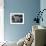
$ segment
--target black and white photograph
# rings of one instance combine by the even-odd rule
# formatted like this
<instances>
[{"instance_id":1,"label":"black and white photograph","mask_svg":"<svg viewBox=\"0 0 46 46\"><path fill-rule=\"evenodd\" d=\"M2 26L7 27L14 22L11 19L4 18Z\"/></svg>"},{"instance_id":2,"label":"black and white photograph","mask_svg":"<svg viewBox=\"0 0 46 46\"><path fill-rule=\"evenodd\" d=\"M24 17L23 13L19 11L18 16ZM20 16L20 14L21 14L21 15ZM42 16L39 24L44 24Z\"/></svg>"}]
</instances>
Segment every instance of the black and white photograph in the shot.
<instances>
[{"instance_id":1,"label":"black and white photograph","mask_svg":"<svg viewBox=\"0 0 46 46\"><path fill-rule=\"evenodd\" d=\"M24 13L10 13L10 24L24 24Z\"/></svg>"}]
</instances>

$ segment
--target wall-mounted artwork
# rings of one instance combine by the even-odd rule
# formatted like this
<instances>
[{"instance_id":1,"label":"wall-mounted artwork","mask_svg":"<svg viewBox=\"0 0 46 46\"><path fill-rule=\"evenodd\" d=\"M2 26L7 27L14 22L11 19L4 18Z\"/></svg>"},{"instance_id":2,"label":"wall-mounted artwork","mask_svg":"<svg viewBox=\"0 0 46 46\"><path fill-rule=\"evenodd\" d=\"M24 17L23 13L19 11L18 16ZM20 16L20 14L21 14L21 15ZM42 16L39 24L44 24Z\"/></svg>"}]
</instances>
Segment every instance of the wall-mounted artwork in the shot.
<instances>
[{"instance_id":1,"label":"wall-mounted artwork","mask_svg":"<svg viewBox=\"0 0 46 46\"><path fill-rule=\"evenodd\" d=\"M24 24L24 13L10 13L10 24Z\"/></svg>"}]
</instances>

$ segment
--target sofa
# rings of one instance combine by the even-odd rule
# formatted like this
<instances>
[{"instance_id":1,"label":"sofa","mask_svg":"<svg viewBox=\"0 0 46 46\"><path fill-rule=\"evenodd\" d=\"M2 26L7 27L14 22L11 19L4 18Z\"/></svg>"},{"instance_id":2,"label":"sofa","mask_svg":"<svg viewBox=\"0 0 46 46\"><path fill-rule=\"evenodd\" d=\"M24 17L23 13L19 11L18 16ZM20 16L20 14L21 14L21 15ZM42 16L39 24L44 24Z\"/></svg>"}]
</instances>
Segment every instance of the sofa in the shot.
<instances>
[{"instance_id":1,"label":"sofa","mask_svg":"<svg viewBox=\"0 0 46 46\"><path fill-rule=\"evenodd\" d=\"M32 32L31 33L33 34L33 37L30 37L33 38L33 41L32 44L30 46L46 46L46 28L43 27L44 26L34 25L34 26L32 26ZM23 46L23 44L25 39L25 37L22 38L20 39L19 40L17 43L12 41L11 42L6 42L6 44L4 44L3 46ZM28 38L28 37L27 38ZM31 39L32 40L32 39ZM28 46L29 46L29 45Z\"/></svg>"},{"instance_id":2,"label":"sofa","mask_svg":"<svg viewBox=\"0 0 46 46\"><path fill-rule=\"evenodd\" d=\"M32 33L34 36L34 43L33 41L32 46L46 46L46 28L42 27L44 26L35 25L33 26L32 27Z\"/></svg>"}]
</instances>

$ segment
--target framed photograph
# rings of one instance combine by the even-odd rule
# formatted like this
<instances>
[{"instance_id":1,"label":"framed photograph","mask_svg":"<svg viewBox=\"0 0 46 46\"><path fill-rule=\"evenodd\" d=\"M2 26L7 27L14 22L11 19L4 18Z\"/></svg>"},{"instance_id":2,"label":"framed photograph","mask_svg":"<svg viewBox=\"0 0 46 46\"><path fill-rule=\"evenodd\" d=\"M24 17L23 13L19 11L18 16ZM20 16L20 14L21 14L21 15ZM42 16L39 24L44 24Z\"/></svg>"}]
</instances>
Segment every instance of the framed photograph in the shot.
<instances>
[{"instance_id":1,"label":"framed photograph","mask_svg":"<svg viewBox=\"0 0 46 46\"><path fill-rule=\"evenodd\" d=\"M10 13L10 24L24 24L24 13Z\"/></svg>"}]
</instances>

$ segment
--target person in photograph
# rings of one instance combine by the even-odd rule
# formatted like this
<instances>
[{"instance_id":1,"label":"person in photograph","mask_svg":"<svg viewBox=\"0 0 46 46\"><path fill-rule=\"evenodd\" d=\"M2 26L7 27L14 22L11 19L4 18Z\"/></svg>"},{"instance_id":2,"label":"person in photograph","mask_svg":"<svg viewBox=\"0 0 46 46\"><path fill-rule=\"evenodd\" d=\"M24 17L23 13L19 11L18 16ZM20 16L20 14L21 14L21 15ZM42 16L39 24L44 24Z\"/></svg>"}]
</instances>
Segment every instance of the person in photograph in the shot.
<instances>
[{"instance_id":1,"label":"person in photograph","mask_svg":"<svg viewBox=\"0 0 46 46\"><path fill-rule=\"evenodd\" d=\"M23 19L22 21L22 15L16 15L12 16L12 22L15 23L22 23Z\"/></svg>"}]
</instances>

